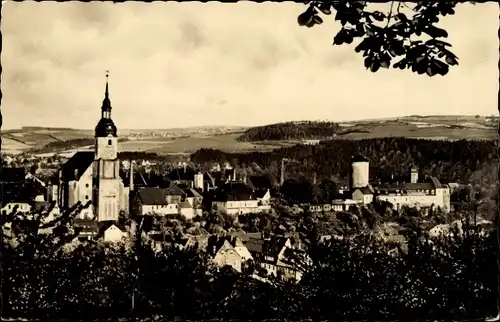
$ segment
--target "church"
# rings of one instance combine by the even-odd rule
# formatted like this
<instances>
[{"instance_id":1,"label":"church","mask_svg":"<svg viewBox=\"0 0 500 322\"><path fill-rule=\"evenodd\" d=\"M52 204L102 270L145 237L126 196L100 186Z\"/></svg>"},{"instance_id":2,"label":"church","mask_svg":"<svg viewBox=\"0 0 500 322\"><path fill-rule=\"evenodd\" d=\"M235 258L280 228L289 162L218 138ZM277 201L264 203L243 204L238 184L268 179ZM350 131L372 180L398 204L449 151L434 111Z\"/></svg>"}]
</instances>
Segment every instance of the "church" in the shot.
<instances>
[{"instance_id":1,"label":"church","mask_svg":"<svg viewBox=\"0 0 500 322\"><path fill-rule=\"evenodd\" d=\"M120 211L129 212L129 193L130 187L126 185L124 181L125 177L121 171L118 156L118 140L117 129L111 117L112 106L109 96L108 75L106 75L106 84L104 98L101 109L101 117L95 128L95 146L94 151L78 151L58 170L58 183L57 202L64 209L70 208L79 202L84 205L90 202L90 206L80 213L79 218L95 219L99 222L118 220Z\"/></svg>"}]
</instances>

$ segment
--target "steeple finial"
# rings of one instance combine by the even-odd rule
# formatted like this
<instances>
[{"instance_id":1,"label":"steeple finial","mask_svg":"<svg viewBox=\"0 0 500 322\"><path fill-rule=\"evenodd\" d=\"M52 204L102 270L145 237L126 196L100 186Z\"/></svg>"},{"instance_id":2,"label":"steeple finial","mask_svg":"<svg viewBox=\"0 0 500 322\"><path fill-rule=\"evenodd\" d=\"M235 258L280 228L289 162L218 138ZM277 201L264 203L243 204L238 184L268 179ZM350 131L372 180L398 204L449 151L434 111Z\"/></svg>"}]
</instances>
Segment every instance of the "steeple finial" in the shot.
<instances>
[{"instance_id":1,"label":"steeple finial","mask_svg":"<svg viewBox=\"0 0 500 322\"><path fill-rule=\"evenodd\" d=\"M109 118L110 118L111 107L111 103L109 97L109 88L108 84L109 74L109 70L106 70L106 80L105 95L101 109L103 114L102 117ZM105 114L106 112L106 116Z\"/></svg>"},{"instance_id":2,"label":"steeple finial","mask_svg":"<svg viewBox=\"0 0 500 322\"><path fill-rule=\"evenodd\" d=\"M108 82L109 78L109 70L106 70L106 85L105 94L105 98L109 98Z\"/></svg>"}]
</instances>

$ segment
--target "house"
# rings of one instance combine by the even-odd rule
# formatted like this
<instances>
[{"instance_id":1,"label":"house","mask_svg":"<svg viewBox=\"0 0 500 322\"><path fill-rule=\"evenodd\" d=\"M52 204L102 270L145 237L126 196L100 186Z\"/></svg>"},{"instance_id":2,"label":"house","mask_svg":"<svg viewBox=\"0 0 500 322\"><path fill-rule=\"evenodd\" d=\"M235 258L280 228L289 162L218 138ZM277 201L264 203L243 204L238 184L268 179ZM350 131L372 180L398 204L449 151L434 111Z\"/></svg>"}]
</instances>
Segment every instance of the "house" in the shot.
<instances>
[{"instance_id":1,"label":"house","mask_svg":"<svg viewBox=\"0 0 500 322\"><path fill-rule=\"evenodd\" d=\"M73 226L75 230L79 232L78 236L73 240L82 242L84 241L95 240L99 235L99 226L97 221L93 219L82 219L78 218L73 221Z\"/></svg>"},{"instance_id":2,"label":"house","mask_svg":"<svg viewBox=\"0 0 500 322\"><path fill-rule=\"evenodd\" d=\"M181 201L183 202L178 203L179 211L182 216L188 220L193 218L197 215L201 215L201 209L195 209L190 203L186 201ZM198 210L199 212L196 211Z\"/></svg>"},{"instance_id":3,"label":"house","mask_svg":"<svg viewBox=\"0 0 500 322\"><path fill-rule=\"evenodd\" d=\"M420 208L430 208L437 207L441 208L443 212L448 213L450 210L450 188L446 185L442 184L436 177L430 177L427 182L392 183L381 184L374 187L376 194L375 198L379 201L386 201L393 205L394 209L399 210L402 206L406 206Z\"/></svg>"},{"instance_id":4,"label":"house","mask_svg":"<svg viewBox=\"0 0 500 322\"><path fill-rule=\"evenodd\" d=\"M352 193L352 200L354 200L364 205L369 204L373 202L374 196L375 191L371 184L368 185L364 187L354 189Z\"/></svg>"},{"instance_id":5,"label":"house","mask_svg":"<svg viewBox=\"0 0 500 322\"><path fill-rule=\"evenodd\" d=\"M356 200L348 199L337 199L332 201L332 210L335 211L341 212L342 211L347 211L352 207L356 207L360 205L360 201Z\"/></svg>"},{"instance_id":6,"label":"house","mask_svg":"<svg viewBox=\"0 0 500 322\"><path fill-rule=\"evenodd\" d=\"M203 196L198 192L194 189L184 189L183 191L185 194L186 201L190 204L194 212L194 216L198 216L197 215L201 216L202 214L202 208Z\"/></svg>"},{"instance_id":7,"label":"house","mask_svg":"<svg viewBox=\"0 0 500 322\"><path fill-rule=\"evenodd\" d=\"M267 193L261 194L259 199L250 186L243 183L228 183L220 187L219 187L215 194L214 199L212 202L212 209L216 211L224 211L229 214L238 215L253 213L258 213L265 212L270 210L269 201L270 197Z\"/></svg>"},{"instance_id":8,"label":"house","mask_svg":"<svg viewBox=\"0 0 500 322\"><path fill-rule=\"evenodd\" d=\"M269 236L271 237L257 238L249 238L247 242L244 244L252 255L254 259L265 271L269 275L280 276L289 279L294 279L298 281L302 278L302 274L311 262L309 257L305 251L296 248L292 243L291 238L280 236Z\"/></svg>"},{"instance_id":9,"label":"house","mask_svg":"<svg viewBox=\"0 0 500 322\"><path fill-rule=\"evenodd\" d=\"M459 219L449 224L440 224L433 227L429 232L429 237L434 238L436 238L446 236L451 236L455 233L453 231L456 229L458 233L462 233L462 223Z\"/></svg>"},{"instance_id":10,"label":"house","mask_svg":"<svg viewBox=\"0 0 500 322\"><path fill-rule=\"evenodd\" d=\"M99 237L104 238L102 239L106 242L120 242L124 240L128 235L128 233L125 227L117 222L113 222L109 221L111 222L102 222L99 226Z\"/></svg>"},{"instance_id":11,"label":"house","mask_svg":"<svg viewBox=\"0 0 500 322\"><path fill-rule=\"evenodd\" d=\"M178 167L177 167L171 170L167 175L168 180L171 180L174 184L179 185L184 185L189 188L194 188L195 175L198 173L191 167L190 167L185 163Z\"/></svg>"},{"instance_id":12,"label":"house","mask_svg":"<svg viewBox=\"0 0 500 322\"><path fill-rule=\"evenodd\" d=\"M179 207L177 203L168 201L169 197L167 194L169 192L164 189L156 187L141 187L136 190L133 195L131 203L131 213L134 215L144 216L145 215L173 215L179 213Z\"/></svg>"},{"instance_id":13,"label":"house","mask_svg":"<svg viewBox=\"0 0 500 322\"><path fill-rule=\"evenodd\" d=\"M271 210L271 194L269 189L260 189L262 190L258 190L255 192L255 196L258 202L258 207L260 212L267 212Z\"/></svg>"},{"instance_id":14,"label":"house","mask_svg":"<svg viewBox=\"0 0 500 322\"><path fill-rule=\"evenodd\" d=\"M238 238L222 236L213 235L208 238L206 246L206 251L216 265L220 267L230 266L238 272L242 272L242 264L248 260L254 259L248 250Z\"/></svg>"},{"instance_id":15,"label":"house","mask_svg":"<svg viewBox=\"0 0 500 322\"><path fill-rule=\"evenodd\" d=\"M9 214L13 212L13 211L25 213L30 212L32 207L30 202L26 201L11 201L4 203L2 208L1 209L2 214L5 211L6 214Z\"/></svg>"}]
</instances>

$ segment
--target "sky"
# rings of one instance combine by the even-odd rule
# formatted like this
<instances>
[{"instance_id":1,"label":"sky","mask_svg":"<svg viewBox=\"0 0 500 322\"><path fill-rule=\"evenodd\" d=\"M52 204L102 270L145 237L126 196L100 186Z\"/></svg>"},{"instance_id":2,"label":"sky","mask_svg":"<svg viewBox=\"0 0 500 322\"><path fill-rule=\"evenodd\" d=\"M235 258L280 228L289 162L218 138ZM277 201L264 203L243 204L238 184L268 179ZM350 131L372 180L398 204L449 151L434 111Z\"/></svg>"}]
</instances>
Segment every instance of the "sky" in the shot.
<instances>
[{"instance_id":1,"label":"sky","mask_svg":"<svg viewBox=\"0 0 500 322\"><path fill-rule=\"evenodd\" d=\"M304 4L239 2L235 4L185 2L131 2L118 4L98 2L24 2L3 2L2 19L3 48L1 54L3 130L25 126L39 126L93 128L100 117L100 109L105 87L105 71L110 70L109 84L114 120L118 128L147 129L215 125L249 126L296 120L322 120L341 121L413 115L497 115L498 81L498 6L495 2L472 5L459 4L455 15L442 18L438 26L447 29L454 53L459 57L460 66L451 68L449 74L432 78L397 69L381 70L374 74L364 68L362 55L354 52L355 45L332 46L332 38L341 27L331 16L324 17L325 23L311 28L299 27L297 17L305 8Z\"/></svg>"}]
</instances>

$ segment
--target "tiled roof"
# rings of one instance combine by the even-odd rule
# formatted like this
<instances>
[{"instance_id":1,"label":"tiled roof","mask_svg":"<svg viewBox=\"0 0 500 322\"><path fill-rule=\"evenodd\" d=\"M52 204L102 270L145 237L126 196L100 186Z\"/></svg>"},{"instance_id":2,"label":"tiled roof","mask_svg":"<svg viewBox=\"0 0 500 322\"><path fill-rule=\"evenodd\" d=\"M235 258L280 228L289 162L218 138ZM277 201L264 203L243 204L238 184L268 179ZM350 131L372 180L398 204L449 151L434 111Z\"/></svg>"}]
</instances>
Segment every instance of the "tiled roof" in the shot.
<instances>
[{"instance_id":1,"label":"tiled roof","mask_svg":"<svg viewBox=\"0 0 500 322\"><path fill-rule=\"evenodd\" d=\"M184 189L183 191L186 195L187 197L196 198L200 198L203 196L195 190L193 189Z\"/></svg>"},{"instance_id":2,"label":"tiled roof","mask_svg":"<svg viewBox=\"0 0 500 322\"><path fill-rule=\"evenodd\" d=\"M263 198L269 190L270 189L259 189L257 190L256 190L254 194L256 198Z\"/></svg>"},{"instance_id":3,"label":"tiled roof","mask_svg":"<svg viewBox=\"0 0 500 322\"><path fill-rule=\"evenodd\" d=\"M112 221L105 221L103 222L98 223L99 229L99 234L101 235L105 234L103 233L112 226L114 225L115 226L123 232L126 232L126 227L118 222Z\"/></svg>"},{"instance_id":4,"label":"tiled roof","mask_svg":"<svg viewBox=\"0 0 500 322\"><path fill-rule=\"evenodd\" d=\"M196 172L195 170L188 166L184 171L184 168L176 168L171 171L170 172L167 176L169 180L178 181L192 181L194 180L194 176Z\"/></svg>"},{"instance_id":5,"label":"tiled roof","mask_svg":"<svg viewBox=\"0 0 500 322\"><path fill-rule=\"evenodd\" d=\"M431 190L442 187L442 185L438 179L432 176L428 182L416 183L393 183L381 184L376 186L376 190L384 190L388 191L403 190L409 191L424 190Z\"/></svg>"},{"instance_id":6,"label":"tiled roof","mask_svg":"<svg viewBox=\"0 0 500 322\"><path fill-rule=\"evenodd\" d=\"M268 177L264 176L250 176L249 180L255 189L269 189L273 187Z\"/></svg>"},{"instance_id":7,"label":"tiled roof","mask_svg":"<svg viewBox=\"0 0 500 322\"><path fill-rule=\"evenodd\" d=\"M368 159L366 158L360 154L358 154L354 155L351 159L351 162L368 162Z\"/></svg>"},{"instance_id":8,"label":"tiled roof","mask_svg":"<svg viewBox=\"0 0 500 322\"><path fill-rule=\"evenodd\" d=\"M139 199L142 205L166 205L168 204L166 200L165 190L161 188L151 187L144 187L142 188L141 188L137 191Z\"/></svg>"},{"instance_id":9,"label":"tiled roof","mask_svg":"<svg viewBox=\"0 0 500 322\"><path fill-rule=\"evenodd\" d=\"M177 205L179 205L179 208L188 209L188 208L192 208L191 204L187 203L189 202L184 201L182 202L181 202Z\"/></svg>"},{"instance_id":10,"label":"tiled roof","mask_svg":"<svg viewBox=\"0 0 500 322\"><path fill-rule=\"evenodd\" d=\"M215 201L226 201L255 200L252 189L246 185L242 183L228 183L223 186L219 189L215 195Z\"/></svg>"},{"instance_id":11,"label":"tiled roof","mask_svg":"<svg viewBox=\"0 0 500 322\"><path fill-rule=\"evenodd\" d=\"M180 196L185 195L185 192L172 182L170 182L168 188L164 189L165 190L165 194L169 195Z\"/></svg>"},{"instance_id":12,"label":"tiled roof","mask_svg":"<svg viewBox=\"0 0 500 322\"><path fill-rule=\"evenodd\" d=\"M95 157L93 151L77 151L61 168L63 179L66 181L79 180L83 174L93 162Z\"/></svg>"}]
</instances>

